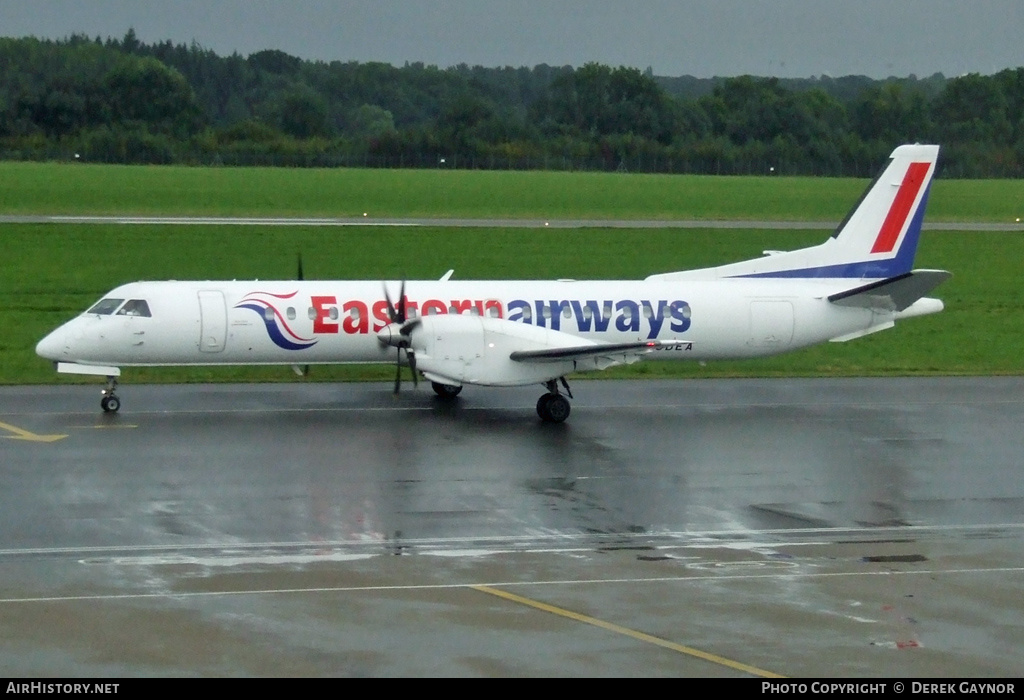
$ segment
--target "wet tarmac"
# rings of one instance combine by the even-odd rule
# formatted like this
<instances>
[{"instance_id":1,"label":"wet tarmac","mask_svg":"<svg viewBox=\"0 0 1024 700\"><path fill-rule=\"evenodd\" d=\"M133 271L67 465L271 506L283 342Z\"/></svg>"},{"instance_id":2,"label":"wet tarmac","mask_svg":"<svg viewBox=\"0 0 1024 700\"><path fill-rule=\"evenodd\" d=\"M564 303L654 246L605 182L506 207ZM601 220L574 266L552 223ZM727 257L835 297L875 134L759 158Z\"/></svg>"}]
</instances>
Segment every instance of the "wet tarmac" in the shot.
<instances>
[{"instance_id":1,"label":"wet tarmac","mask_svg":"<svg viewBox=\"0 0 1024 700\"><path fill-rule=\"evenodd\" d=\"M323 384L132 386L126 376L119 415L101 414L98 386L0 387L0 665L9 676L708 676L1019 677L1024 646L1024 431L1024 378L822 379L574 382L573 414L565 425L544 424L533 411L541 389L466 389L454 404L436 398L427 386L392 397L389 384Z\"/></svg>"}]
</instances>

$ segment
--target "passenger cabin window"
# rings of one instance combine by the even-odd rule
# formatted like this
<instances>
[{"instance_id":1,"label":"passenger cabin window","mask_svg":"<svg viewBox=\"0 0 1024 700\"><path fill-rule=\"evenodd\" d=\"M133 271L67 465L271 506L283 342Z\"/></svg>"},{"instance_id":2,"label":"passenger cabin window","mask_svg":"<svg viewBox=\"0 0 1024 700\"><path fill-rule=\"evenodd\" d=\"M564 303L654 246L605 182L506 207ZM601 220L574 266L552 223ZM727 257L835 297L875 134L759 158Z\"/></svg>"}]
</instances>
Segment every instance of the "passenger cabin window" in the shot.
<instances>
[{"instance_id":1,"label":"passenger cabin window","mask_svg":"<svg viewBox=\"0 0 1024 700\"><path fill-rule=\"evenodd\" d=\"M123 299L111 299L102 300L89 309L88 313L100 315L110 315L123 303Z\"/></svg>"},{"instance_id":2,"label":"passenger cabin window","mask_svg":"<svg viewBox=\"0 0 1024 700\"><path fill-rule=\"evenodd\" d=\"M116 314L120 315L142 317L151 317L151 313L148 304L145 300L129 300Z\"/></svg>"}]
</instances>

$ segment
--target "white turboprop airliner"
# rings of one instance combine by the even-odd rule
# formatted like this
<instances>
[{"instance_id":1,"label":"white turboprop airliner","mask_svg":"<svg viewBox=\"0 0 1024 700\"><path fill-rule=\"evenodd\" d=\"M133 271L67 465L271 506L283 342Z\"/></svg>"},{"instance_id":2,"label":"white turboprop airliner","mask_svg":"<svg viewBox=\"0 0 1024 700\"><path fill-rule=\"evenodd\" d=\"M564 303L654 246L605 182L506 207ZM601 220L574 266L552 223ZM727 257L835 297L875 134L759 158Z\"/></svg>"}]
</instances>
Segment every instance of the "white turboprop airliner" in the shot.
<instances>
[{"instance_id":1,"label":"white turboprop airliner","mask_svg":"<svg viewBox=\"0 0 1024 700\"><path fill-rule=\"evenodd\" d=\"M829 239L820 245L791 252L766 252L764 257L712 268L652 275L641 281L455 281L449 272L439 280L384 283L377 281L195 281L135 282L118 287L89 309L39 341L36 353L56 363L57 371L108 377L100 406L109 413L121 408L115 391L121 367L208 365L377 363L397 360L395 391L399 389L402 364L431 381L438 395L454 397L464 385L507 386L542 384L547 390L536 403L543 421L563 422L570 413L566 375L649 359L703 360L768 356L828 341L846 341L892 327L897 320L942 311L942 301L924 296L951 275L943 270L911 270L939 148L933 145L906 145L895 148L887 165Z\"/></svg>"}]
</instances>

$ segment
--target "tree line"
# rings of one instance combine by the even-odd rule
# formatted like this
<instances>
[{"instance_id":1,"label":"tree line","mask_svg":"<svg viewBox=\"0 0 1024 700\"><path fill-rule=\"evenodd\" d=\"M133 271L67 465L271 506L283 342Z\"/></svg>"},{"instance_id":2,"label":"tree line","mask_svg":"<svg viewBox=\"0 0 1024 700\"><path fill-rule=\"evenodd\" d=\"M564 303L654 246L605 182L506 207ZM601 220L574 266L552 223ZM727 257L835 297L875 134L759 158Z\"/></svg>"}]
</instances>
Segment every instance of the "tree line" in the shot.
<instances>
[{"instance_id":1,"label":"tree line","mask_svg":"<svg viewBox=\"0 0 1024 700\"><path fill-rule=\"evenodd\" d=\"M276 50L221 56L196 44L142 43L131 30L122 38L0 39L0 159L79 159L92 162L250 165L590 169L731 174L871 175L896 144L929 141L943 145L942 172L947 177L1024 177L1024 66L984 76L871 79L861 76L791 80L746 76L712 79L655 77L649 70L601 65L486 68L464 64L444 69L429 65L307 61Z\"/></svg>"}]
</instances>

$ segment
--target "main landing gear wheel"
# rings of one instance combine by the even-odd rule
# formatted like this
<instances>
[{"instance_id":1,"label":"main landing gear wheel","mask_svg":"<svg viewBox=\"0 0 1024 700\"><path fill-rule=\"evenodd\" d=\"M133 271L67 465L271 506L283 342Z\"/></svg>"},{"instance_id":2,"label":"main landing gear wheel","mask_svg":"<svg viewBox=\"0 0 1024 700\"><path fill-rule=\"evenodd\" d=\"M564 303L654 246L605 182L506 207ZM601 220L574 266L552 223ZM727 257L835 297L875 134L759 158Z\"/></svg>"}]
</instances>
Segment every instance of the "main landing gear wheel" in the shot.
<instances>
[{"instance_id":1,"label":"main landing gear wheel","mask_svg":"<svg viewBox=\"0 0 1024 700\"><path fill-rule=\"evenodd\" d=\"M559 393L557 383L552 380L545 383L549 391L538 399L536 408L538 414L543 421L553 423L563 423L569 416L571 409L568 399ZM564 377L559 380L571 398L572 395Z\"/></svg>"},{"instance_id":2,"label":"main landing gear wheel","mask_svg":"<svg viewBox=\"0 0 1024 700\"><path fill-rule=\"evenodd\" d=\"M119 409L121 404L120 400L115 393L117 382L115 377L108 377L107 382L107 387L102 391L101 406L102 410L106 413L116 413Z\"/></svg>"},{"instance_id":3,"label":"main landing gear wheel","mask_svg":"<svg viewBox=\"0 0 1024 700\"><path fill-rule=\"evenodd\" d=\"M435 393L439 396L446 399L454 399L462 390L462 386L450 385L437 382L431 382L431 385Z\"/></svg>"},{"instance_id":4,"label":"main landing gear wheel","mask_svg":"<svg viewBox=\"0 0 1024 700\"><path fill-rule=\"evenodd\" d=\"M565 421L569 416L571 409L570 403L565 397L560 394L553 394L549 393L541 396L537 403L537 412L543 421L553 423L560 423Z\"/></svg>"}]
</instances>

